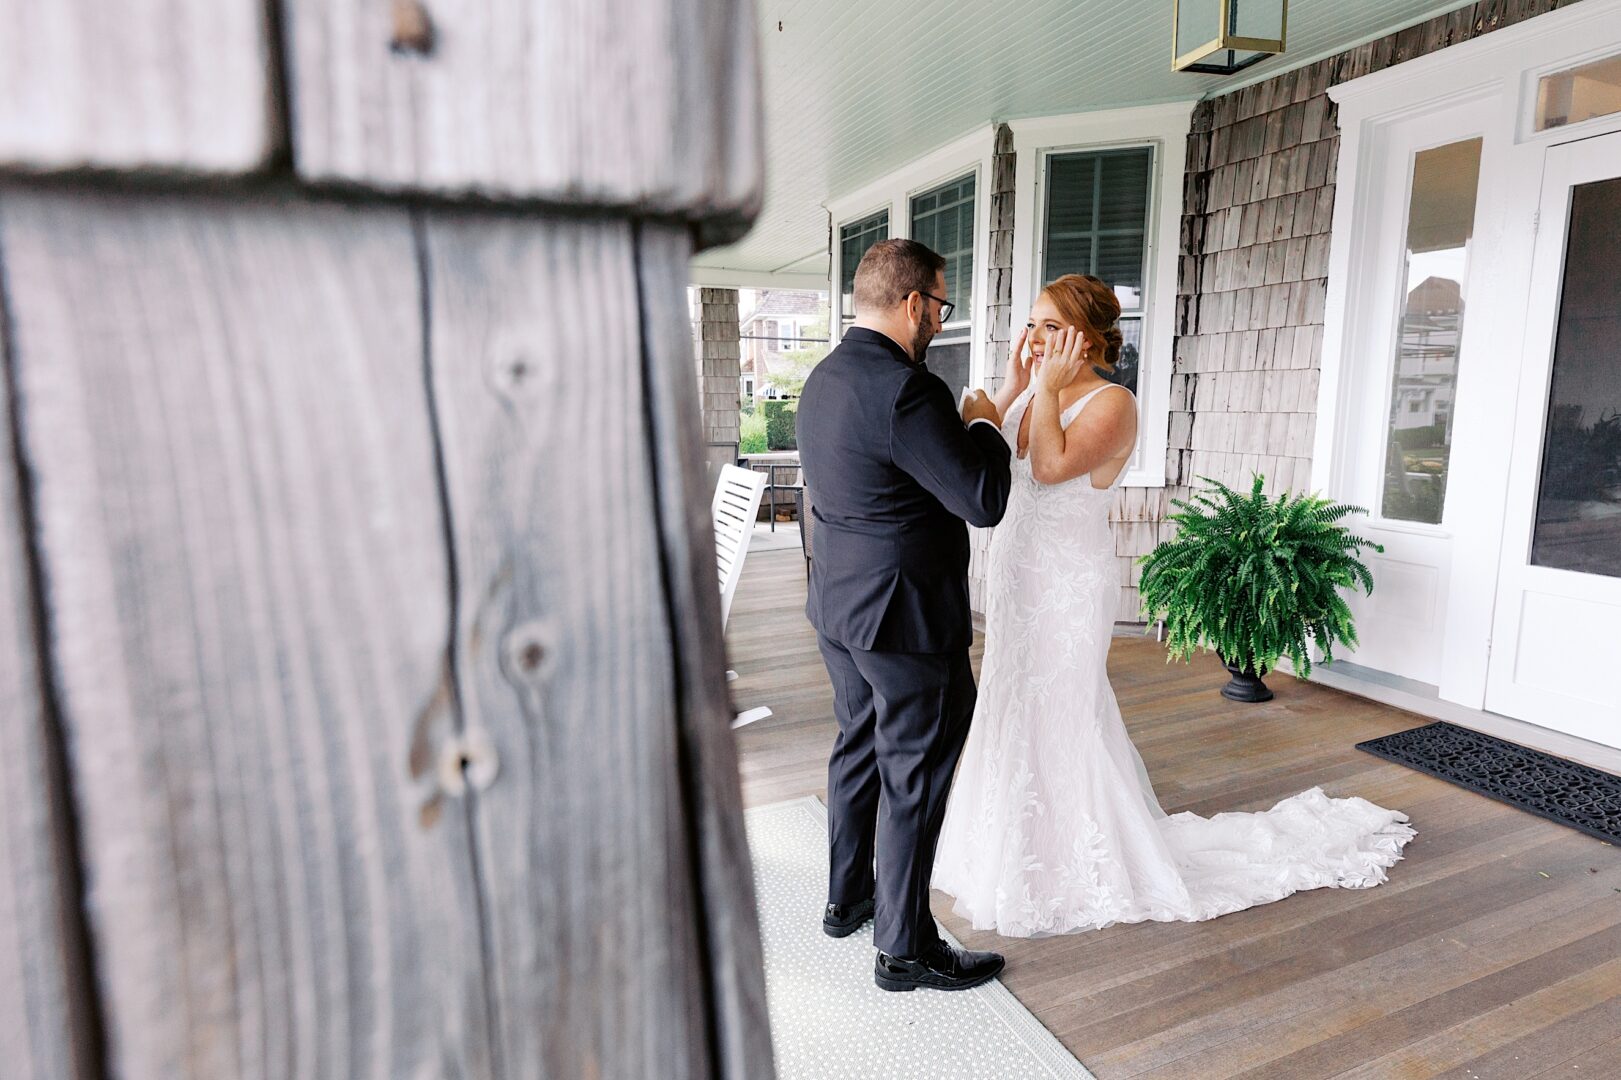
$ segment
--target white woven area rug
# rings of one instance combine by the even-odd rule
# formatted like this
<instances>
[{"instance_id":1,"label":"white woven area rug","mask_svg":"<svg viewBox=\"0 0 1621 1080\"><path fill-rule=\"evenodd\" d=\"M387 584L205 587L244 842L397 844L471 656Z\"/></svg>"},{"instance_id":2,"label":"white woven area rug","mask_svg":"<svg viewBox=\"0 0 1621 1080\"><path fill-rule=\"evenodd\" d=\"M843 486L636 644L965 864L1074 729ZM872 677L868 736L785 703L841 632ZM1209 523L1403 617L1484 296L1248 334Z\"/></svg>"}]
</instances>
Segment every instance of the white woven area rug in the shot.
<instances>
[{"instance_id":1,"label":"white woven area rug","mask_svg":"<svg viewBox=\"0 0 1621 1080\"><path fill-rule=\"evenodd\" d=\"M747 810L746 815L762 928L771 1030L780 1080L1096 1080L997 980L968 991L891 993L878 990L873 981L874 950L872 924L844 939L827 938L820 925L828 877L826 809L816 797L808 797Z\"/></svg>"}]
</instances>

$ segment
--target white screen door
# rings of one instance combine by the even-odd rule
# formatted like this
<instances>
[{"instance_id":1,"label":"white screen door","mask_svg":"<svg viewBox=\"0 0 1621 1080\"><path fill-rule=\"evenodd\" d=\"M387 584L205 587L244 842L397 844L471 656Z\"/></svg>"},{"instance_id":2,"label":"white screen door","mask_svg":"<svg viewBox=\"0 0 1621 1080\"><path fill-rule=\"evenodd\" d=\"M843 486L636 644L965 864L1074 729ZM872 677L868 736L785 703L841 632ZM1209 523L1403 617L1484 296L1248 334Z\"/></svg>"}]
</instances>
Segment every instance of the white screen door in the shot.
<instances>
[{"instance_id":1,"label":"white screen door","mask_svg":"<svg viewBox=\"0 0 1621 1080\"><path fill-rule=\"evenodd\" d=\"M1514 445L1486 700L1490 710L1611 746L1621 746L1621 437L1621 132L1550 148L1546 156L1513 441Z\"/></svg>"}]
</instances>

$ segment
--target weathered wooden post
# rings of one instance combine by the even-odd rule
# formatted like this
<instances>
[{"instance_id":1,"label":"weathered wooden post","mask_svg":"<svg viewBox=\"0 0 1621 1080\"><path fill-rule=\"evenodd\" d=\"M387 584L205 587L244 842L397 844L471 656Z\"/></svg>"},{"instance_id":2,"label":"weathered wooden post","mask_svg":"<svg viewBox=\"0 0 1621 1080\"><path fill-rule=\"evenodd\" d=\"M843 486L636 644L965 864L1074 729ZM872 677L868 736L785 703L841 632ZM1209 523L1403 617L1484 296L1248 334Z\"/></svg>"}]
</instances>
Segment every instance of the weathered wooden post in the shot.
<instances>
[{"instance_id":1,"label":"weathered wooden post","mask_svg":"<svg viewBox=\"0 0 1621 1080\"><path fill-rule=\"evenodd\" d=\"M756 211L761 182L753 9L748 0L129 0L112 13L94 0L0 0L0 958L0 1073L21 1080L77 1078L762 1078L772 1075L758 937L726 694L684 285L691 248L736 236Z\"/></svg>"}]
</instances>

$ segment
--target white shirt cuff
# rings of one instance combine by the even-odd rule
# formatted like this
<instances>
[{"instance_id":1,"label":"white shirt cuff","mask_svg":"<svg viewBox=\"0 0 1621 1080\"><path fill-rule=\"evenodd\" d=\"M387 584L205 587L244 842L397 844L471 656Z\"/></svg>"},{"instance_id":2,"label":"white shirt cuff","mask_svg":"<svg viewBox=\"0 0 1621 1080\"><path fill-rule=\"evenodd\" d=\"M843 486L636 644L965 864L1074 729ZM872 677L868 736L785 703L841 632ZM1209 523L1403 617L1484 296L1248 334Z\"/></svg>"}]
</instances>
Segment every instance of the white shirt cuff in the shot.
<instances>
[{"instance_id":1,"label":"white shirt cuff","mask_svg":"<svg viewBox=\"0 0 1621 1080\"><path fill-rule=\"evenodd\" d=\"M1000 429L995 423L995 422L987 418L979 417L971 421L968 425L970 428L976 424L987 424L998 430Z\"/></svg>"}]
</instances>

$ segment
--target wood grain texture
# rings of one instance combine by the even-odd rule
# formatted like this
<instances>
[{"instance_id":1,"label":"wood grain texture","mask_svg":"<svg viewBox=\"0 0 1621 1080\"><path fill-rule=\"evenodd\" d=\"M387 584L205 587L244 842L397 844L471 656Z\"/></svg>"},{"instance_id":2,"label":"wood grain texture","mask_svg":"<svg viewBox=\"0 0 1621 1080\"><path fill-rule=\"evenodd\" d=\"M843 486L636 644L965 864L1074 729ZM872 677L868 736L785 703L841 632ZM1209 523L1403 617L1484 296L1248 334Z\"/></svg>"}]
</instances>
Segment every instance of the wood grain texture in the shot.
<instances>
[{"instance_id":1,"label":"wood grain texture","mask_svg":"<svg viewBox=\"0 0 1621 1080\"><path fill-rule=\"evenodd\" d=\"M371 0L289 0L284 4L295 165L304 178L382 188L637 209L708 222L717 241L737 234L758 209L762 177L756 22L751 0L438 0L425 5L435 31L427 54L390 50L392 5Z\"/></svg>"},{"instance_id":2,"label":"wood grain texture","mask_svg":"<svg viewBox=\"0 0 1621 1080\"><path fill-rule=\"evenodd\" d=\"M434 214L421 224L430 309L433 385L442 441L457 585L455 666L468 728L486 733L499 763L500 779L477 793L477 852L489 899L490 944L502 1066L505 1077L770 1077L762 976L721 659L713 542L703 543L710 493L702 486L689 335L682 296L688 245L673 228L637 230L627 222Z\"/></svg>"},{"instance_id":3,"label":"wood grain texture","mask_svg":"<svg viewBox=\"0 0 1621 1080\"><path fill-rule=\"evenodd\" d=\"M49 717L40 670L18 465L15 457L7 365L3 254L0 250L0 789L6 802L0 813L0 1046L6 1076L21 1080L90 1080L95 1068L82 1028L91 989L81 983L72 961L83 949L72 914L78 899L72 875L74 858L66 824L60 765L47 730Z\"/></svg>"},{"instance_id":4,"label":"wood grain texture","mask_svg":"<svg viewBox=\"0 0 1621 1080\"><path fill-rule=\"evenodd\" d=\"M169 170L215 174L241 173L264 165L278 143L272 99L267 4L262 0L127 0L111 5L95 0L0 0L0 167L46 170L83 168Z\"/></svg>"},{"instance_id":5,"label":"wood grain texture","mask_svg":"<svg viewBox=\"0 0 1621 1080\"><path fill-rule=\"evenodd\" d=\"M970 929L950 911L950 898L935 893L934 913L970 948L997 949L1009 957L1003 983L1102 1080L1222 1080L1235 1077L1519 1080L1528 1076L1617 1076L1621 1045L1613 1036L1621 1005L1621 854L1600 841L1354 749L1355 742L1422 724L1424 719L1286 676L1273 681L1274 702L1240 707L1216 693L1224 677L1213 658L1169 667L1153 638L1120 635L1113 642L1108 666L1124 718L1167 811L1259 810L1314 784L1334 795L1359 795L1408 812L1419 831L1385 884L1371 890L1317 890L1203 923L1147 923L1047 939L1013 940ZM804 577L798 552L760 552L748 560L727 627L739 701L772 706L774 716L738 733L746 800L751 806L825 791L826 763L835 735L831 689L803 613Z\"/></svg>"},{"instance_id":6,"label":"wood grain texture","mask_svg":"<svg viewBox=\"0 0 1621 1080\"><path fill-rule=\"evenodd\" d=\"M699 925L704 938L712 1036L716 1044L716 1075L737 1080L770 1079L772 1055L763 976L763 956L753 884L752 862L744 830L736 739L730 726L735 713L725 679L727 667L714 562L714 531L708 508L713 486L704 470L693 384L683 376L683 360L689 353L684 293L692 246L684 234L669 228L643 227L638 236L638 269L647 423L655 467L657 527L665 557L665 583L683 712L680 717L685 820L691 846L697 848L695 875L701 906Z\"/></svg>"},{"instance_id":7,"label":"wood grain texture","mask_svg":"<svg viewBox=\"0 0 1621 1080\"><path fill-rule=\"evenodd\" d=\"M36 486L51 642L88 878L87 908L107 1030L109 1073L134 1078L489 1077L485 991L465 802L435 792L435 756L454 730L444 663L450 626L446 552L422 362L419 290L407 217L309 204L0 190L0 232L11 291L23 441Z\"/></svg>"}]
</instances>

